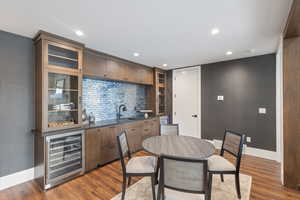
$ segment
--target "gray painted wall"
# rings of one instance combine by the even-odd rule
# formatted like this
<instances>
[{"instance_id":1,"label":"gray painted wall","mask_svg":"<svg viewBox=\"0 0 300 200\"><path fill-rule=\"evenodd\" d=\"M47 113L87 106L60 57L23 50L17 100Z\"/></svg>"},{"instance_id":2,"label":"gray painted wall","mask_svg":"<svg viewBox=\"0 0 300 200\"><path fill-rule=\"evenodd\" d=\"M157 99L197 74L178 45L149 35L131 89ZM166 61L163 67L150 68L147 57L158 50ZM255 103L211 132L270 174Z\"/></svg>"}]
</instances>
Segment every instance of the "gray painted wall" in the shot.
<instances>
[{"instance_id":1,"label":"gray painted wall","mask_svg":"<svg viewBox=\"0 0 300 200\"><path fill-rule=\"evenodd\" d=\"M31 130L34 126L34 82L33 43L31 39L0 31L0 177L6 175L33 167L33 135L31 134Z\"/></svg>"},{"instance_id":2,"label":"gray painted wall","mask_svg":"<svg viewBox=\"0 0 300 200\"><path fill-rule=\"evenodd\" d=\"M202 106L202 136L207 139L218 139L222 140L225 129L230 129L244 133L252 138L252 142L247 144L249 146L269 150L276 151L276 59L275 54L266 55L217 63L202 65ZM258 114L258 107L263 107L267 108L267 115ZM224 95L224 101L217 101L217 95Z\"/></svg>"}]
</instances>

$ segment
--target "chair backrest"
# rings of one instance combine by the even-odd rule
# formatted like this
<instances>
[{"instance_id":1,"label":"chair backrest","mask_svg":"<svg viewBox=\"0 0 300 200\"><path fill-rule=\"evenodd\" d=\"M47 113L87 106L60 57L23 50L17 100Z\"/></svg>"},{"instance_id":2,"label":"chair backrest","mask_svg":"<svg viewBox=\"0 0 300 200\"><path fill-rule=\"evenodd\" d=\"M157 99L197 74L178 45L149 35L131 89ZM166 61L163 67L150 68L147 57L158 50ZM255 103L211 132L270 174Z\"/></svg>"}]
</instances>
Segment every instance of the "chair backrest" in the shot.
<instances>
[{"instance_id":1,"label":"chair backrest","mask_svg":"<svg viewBox=\"0 0 300 200\"><path fill-rule=\"evenodd\" d=\"M160 135L169 135L178 136L179 134L179 128L178 124L161 124L160 127Z\"/></svg>"},{"instance_id":2,"label":"chair backrest","mask_svg":"<svg viewBox=\"0 0 300 200\"><path fill-rule=\"evenodd\" d=\"M160 158L160 167L161 171L159 180L161 185L168 188L184 192L196 193L207 194L208 190L208 175L207 160L198 160L188 159L175 157L165 156L163 154Z\"/></svg>"},{"instance_id":3,"label":"chair backrest","mask_svg":"<svg viewBox=\"0 0 300 200\"><path fill-rule=\"evenodd\" d=\"M128 143L126 131L123 131L117 135L117 141L119 152L119 154L122 166L123 172L126 172L126 167L125 163L124 158L128 156L130 158L131 158L131 154L129 149L129 145Z\"/></svg>"},{"instance_id":4,"label":"chair backrest","mask_svg":"<svg viewBox=\"0 0 300 200\"><path fill-rule=\"evenodd\" d=\"M221 150L221 155L223 156L225 151L229 153L237 158L237 169L239 169L241 157L242 155L243 146L245 141L245 135L229 130L225 130L222 147Z\"/></svg>"},{"instance_id":5,"label":"chair backrest","mask_svg":"<svg viewBox=\"0 0 300 200\"><path fill-rule=\"evenodd\" d=\"M160 116L159 121L160 119L160 124L168 124L169 122L169 117L167 116Z\"/></svg>"}]
</instances>

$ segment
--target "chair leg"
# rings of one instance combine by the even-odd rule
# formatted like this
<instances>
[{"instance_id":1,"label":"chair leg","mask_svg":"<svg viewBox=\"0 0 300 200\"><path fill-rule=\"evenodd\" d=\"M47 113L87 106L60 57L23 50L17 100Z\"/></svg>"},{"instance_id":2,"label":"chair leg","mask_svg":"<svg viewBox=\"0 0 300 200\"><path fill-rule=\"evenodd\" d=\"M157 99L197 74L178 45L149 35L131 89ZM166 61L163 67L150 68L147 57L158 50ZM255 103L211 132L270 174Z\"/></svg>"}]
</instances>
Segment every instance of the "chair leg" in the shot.
<instances>
[{"instance_id":1,"label":"chair leg","mask_svg":"<svg viewBox=\"0 0 300 200\"><path fill-rule=\"evenodd\" d=\"M161 198L162 193L160 192L162 192L161 188L162 190L162 185L160 182L158 185L157 196L157 200L160 200ZM155 180L156 182L156 179Z\"/></svg>"},{"instance_id":2,"label":"chair leg","mask_svg":"<svg viewBox=\"0 0 300 200\"><path fill-rule=\"evenodd\" d=\"M208 189L207 200L211 200L212 187L213 181L213 174L211 173L209 173L209 182Z\"/></svg>"},{"instance_id":3,"label":"chair leg","mask_svg":"<svg viewBox=\"0 0 300 200\"><path fill-rule=\"evenodd\" d=\"M124 200L125 196L126 188L126 176L123 176L122 190L122 195L121 200Z\"/></svg>"},{"instance_id":4,"label":"chair leg","mask_svg":"<svg viewBox=\"0 0 300 200\"><path fill-rule=\"evenodd\" d=\"M211 200L209 194L205 194L205 200Z\"/></svg>"},{"instance_id":5,"label":"chair leg","mask_svg":"<svg viewBox=\"0 0 300 200\"><path fill-rule=\"evenodd\" d=\"M131 177L129 177L128 180L128 186L130 186L131 182Z\"/></svg>"},{"instance_id":6,"label":"chair leg","mask_svg":"<svg viewBox=\"0 0 300 200\"><path fill-rule=\"evenodd\" d=\"M153 200L156 200L155 196L156 198L155 193L155 175L151 176L151 182L152 190L152 194Z\"/></svg>"},{"instance_id":7,"label":"chair leg","mask_svg":"<svg viewBox=\"0 0 300 200\"><path fill-rule=\"evenodd\" d=\"M162 200L165 200L165 187L162 187Z\"/></svg>"},{"instance_id":8,"label":"chair leg","mask_svg":"<svg viewBox=\"0 0 300 200\"><path fill-rule=\"evenodd\" d=\"M236 173L235 176L235 182L237 194L238 198L241 199L240 185L239 174L240 173Z\"/></svg>"},{"instance_id":9,"label":"chair leg","mask_svg":"<svg viewBox=\"0 0 300 200\"><path fill-rule=\"evenodd\" d=\"M158 184L158 179L159 171L160 163L160 159L158 156L157 161L157 168L155 174L155 184Z\"/></svg>"},{"instance_id":10,"label":"chair leg","mask_svg":"<svg viewBox=\"0 0 300 200\"><path fill-rule=\"evenodd\" d=\"M221 182L224 182L224 175L222 174L220 174L221 180Z\"/></svg>"}]
</instances>

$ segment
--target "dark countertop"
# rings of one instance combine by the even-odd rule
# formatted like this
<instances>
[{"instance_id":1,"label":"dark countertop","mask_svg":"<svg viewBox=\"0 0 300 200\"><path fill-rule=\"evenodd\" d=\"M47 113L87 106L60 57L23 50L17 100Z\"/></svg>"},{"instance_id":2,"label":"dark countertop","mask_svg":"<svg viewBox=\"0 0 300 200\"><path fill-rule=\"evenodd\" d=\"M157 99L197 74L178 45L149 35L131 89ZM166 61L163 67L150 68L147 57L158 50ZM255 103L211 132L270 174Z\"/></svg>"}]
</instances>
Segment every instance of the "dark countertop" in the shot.
<instances>
[{"instance_id":1,"label":"dark countertop","mask_svg":"<svg viewBox=\"0 0 300 200\"><path fill-rule=\"evenodd\" d=\"M98 128L109 126L117 125L122 124L131 123L144 120L149 120L154 118L156 117L150 117L147 119L146 119L143 117L138 117L136 118L126 118L118 120L110 120L96 121L95 123L91 124L83 124L83 126L78 128L74 128L61 130L57 131L51 131L42 133L43 136L65 133L73 131L85 130L89 129ZM34 133L38 133L39 132L31 131Z\"/></svg>"},{"instance_id":2,"label":"dark countertop","mask_svg":"<svg viewBox=\"0 0 300 200\"><path fill-rule=\"evenodd\" d=\"M121 124L130 123L143 120L148 120L143 117L139 117L137 118L126 118L118 120L110 120L96 121L95 123L91 124L87 124L83 125L83 129L87 129L98 128L108 126L116 125ZM152 119L155 117L150 117L147 119Z\"/></svg>"}]
</instances>

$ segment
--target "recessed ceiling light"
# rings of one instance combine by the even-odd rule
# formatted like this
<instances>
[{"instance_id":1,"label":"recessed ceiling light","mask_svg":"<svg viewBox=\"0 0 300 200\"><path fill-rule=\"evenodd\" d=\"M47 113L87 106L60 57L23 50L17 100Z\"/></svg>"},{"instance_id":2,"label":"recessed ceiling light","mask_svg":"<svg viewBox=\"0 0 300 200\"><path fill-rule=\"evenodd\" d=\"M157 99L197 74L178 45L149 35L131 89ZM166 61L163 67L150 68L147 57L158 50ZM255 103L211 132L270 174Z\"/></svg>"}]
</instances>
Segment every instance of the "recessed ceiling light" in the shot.
<instances>
[{"instance_id":1,"label":"recessed ceiling light","mask_svg":"<svg viewBox=\"0 0 300 200\"><path fill-rule=\"evenodd\" d=\"M212 36L213 35L215 35L219 34L220 30L217 28L213 28L211 31Z\"/></svg>"},{"instance_id":2,"label":"recessed ceiling light","mask_svg":"<svg viewBox=\"0 0 300 200\"><path fill-rule=\"evenodd\" d=\"M232 55L234 53L232 51L228 51L227 50L226 55Z\"/></svg>"},{"instance_id":3,"label":"recessed ceiling light","mask_svg":"<svg viewBox=\"0 0 300 200\"><path fill-rule=\"evenodd\" d=\"M85 35L84 34L81 30L77 30L75 31L76 35L81 36Z\"/></svg>"},{"instance_id":4,"label":"recessed ceiling light","mask_svg":"<svg viewBox=\"0 0 300 200\"><path fill-rule=\"evenodd\" d=\"M163 67L167 67L169 65L167 64L163 64Z\"/></svg>"},{"instance_id":5,"label":"recessed ceiling light","mask_svg":"<svg viewBox=\"0 0 300 200\"><path fill-rule=\"evenodd\" d=\"M135 57L138 57L140 54L136 52L133 54Z\"/></svg>"}]
</instances>

